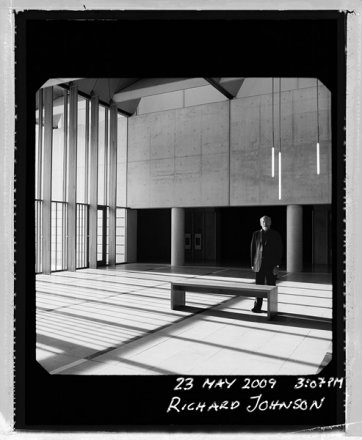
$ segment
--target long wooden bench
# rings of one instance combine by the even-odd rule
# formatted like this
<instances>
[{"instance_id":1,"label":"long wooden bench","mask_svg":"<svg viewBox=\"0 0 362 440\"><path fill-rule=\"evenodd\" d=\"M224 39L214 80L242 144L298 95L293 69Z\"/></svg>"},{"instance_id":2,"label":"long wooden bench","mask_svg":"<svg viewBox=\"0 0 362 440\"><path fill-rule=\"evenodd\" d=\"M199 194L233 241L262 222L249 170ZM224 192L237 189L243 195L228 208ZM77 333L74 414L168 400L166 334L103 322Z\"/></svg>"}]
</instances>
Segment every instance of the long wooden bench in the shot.
<instances>
[{"instance_id":1,"label":"long wooden bench","mask_svg":"<svg viewBox=\"0 0 362 440\"><path fill-rule=\"evenodd\" d=\"M267 317L269 320L276 316L278 309L278 303L277 299L278 293L278 288L274 286L251 284L241 282L193 278L175 282L171 282L171 309L176 309L181 306L185 306L186 292L226 294L249 297L258 297L267 299Z\"/></svg>"}]
</instances>

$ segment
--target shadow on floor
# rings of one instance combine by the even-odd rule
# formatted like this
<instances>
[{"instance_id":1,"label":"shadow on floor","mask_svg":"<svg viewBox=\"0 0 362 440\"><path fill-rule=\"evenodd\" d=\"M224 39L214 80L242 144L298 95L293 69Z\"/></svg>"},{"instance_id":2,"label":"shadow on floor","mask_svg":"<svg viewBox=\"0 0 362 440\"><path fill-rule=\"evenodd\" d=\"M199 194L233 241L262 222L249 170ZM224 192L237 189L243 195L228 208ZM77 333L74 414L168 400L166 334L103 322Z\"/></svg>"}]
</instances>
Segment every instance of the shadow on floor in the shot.
<instances>
[{"instance_id":1,"label":"shadow on floor","mask_svg":"<svg viewBox=\"0 0 362 440\"><path fill-rule=\"evenodd\" d=\"M296 327L332 331L332 320L325 318L321 318L304 315L279 313L273 320L267 321L267 323L273 325L273 324ZM256 315L252 315L232 312L212 309L212 308L206 310L200 308L189 306L183 306L176 309L195 314L203 312L204 316L210 316L237 320L247 322L266 322L266 312Z\"/></svg>"}]
</instances>

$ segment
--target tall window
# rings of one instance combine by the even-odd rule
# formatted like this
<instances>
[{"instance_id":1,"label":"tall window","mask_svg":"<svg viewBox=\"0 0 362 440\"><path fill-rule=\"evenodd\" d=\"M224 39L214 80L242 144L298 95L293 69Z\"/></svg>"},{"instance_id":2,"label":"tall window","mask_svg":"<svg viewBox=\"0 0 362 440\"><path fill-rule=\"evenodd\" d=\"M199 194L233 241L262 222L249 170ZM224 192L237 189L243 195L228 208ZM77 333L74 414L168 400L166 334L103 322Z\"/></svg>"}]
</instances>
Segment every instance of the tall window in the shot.
<instances>
[{"instance_id":1,"label":"tall window","mask_svg":"<svg viewBox=\"0 0 362 440\"><path fill-rule=\"evenodd\" d=\"M111 114L110 109L107 109L107 122L106 127L107 131L106 136L107 146L108 144L106 159L106 179L105 177L106 183L106 197L107 203L109 206L110 200L110 191L111 187L110 180L110 161L112 156L111 153L111 145L110 128L111 122L110 124Z\"/></svg>"},{"instance_id":2,"label":"tall window","mask_svg":"<svg viewBox=\"0 0 362 440\"><path fill-rule=\"evenodd\" d=\"M127 118L119 114L118 113L117 124L117 194L116 225L116 263L124 263L126 260L125 253L126 255L126 242L125 238L126 224L126 209L124 208L126 205L126 195L127 189L126 185L127 173Z\"/></svg>"},{"instance_id":3,"label":"tall window","mask_svg":"<svg viewBox=\"0 0 362 440\"><path fill-rule=\"evenodd\" d=\"M108 119L108 111L104 106L100 105L99 108L99 131L98 164L98 205L106 205L107 203L106 196L107 186L106 182L107 172L106 166L108 161L107 162L107 158L108 146L106 142L107 141Z\"/></svg>"},{"instance_id":4,"label":"tall window","mask_svg":"<svg viewBox=\"0 0 362 440\"><path fill-rule=\"evenodd\" d=\"M35 137L35 214L35 272L39 274L42 270L42 202L41 200L42 196L41 192L42 170L42 149L44 134L44 129L43 118L44 112L42 98L43 97L42 90L41 90L36 93L36 114Z\"/></svg>"},{"instance_id":5,"label":"tall window","mask_svg":"<svg viewBox=\"0 0 362 440\"><path fill-rule=\"evenodd\" d=\"M53 88L53 119L52 142L52 175L51 179L52 183L51 208L51 270L63 270L67 268L67 261L66 224L67 218L66 193L67 148L68 142L67 134L68 132L68 117L69 113L68 106L68 95L66 90L59 88Z\"/></svg>"},{"instance_id":6,"label":"tall window","mask_svg":"<svg viewBox=\"0 0 362 440\"><path fill-rule=\"evenodd\" d=\"M126 207L126 196L127 160L127 118L119 114L118 113L117 122L117 200L116 204L120 207Z\"/></svg>"},{"instance_id":7,"label":"tall window","mask_svg":"<svg viewBox=\"0 0 362 440\"><path fill-rule=\"evenodd\" d=\"M76 250L76 268L87 268L89 253L89 230L91 123L90 99L78 95L77 99L76 180L76 207L70 206L68 195L69 170L71 157L69 153L70 138L71 134L69 129L70 99L69 91L59 86L54 86L51 95L50 90L46 90L47 106L53 115L53 124L51 128L52 139L48 137L49 130L44 128L44 114L43 89L36 93L35 162L35 226L36 272L46 271L67 270L68 245L75 242ZM102 264L109 263L109 250L112 237L109 237L111 212L109 206L110 192L110 108L99 104L98 141L98 177L97 181L98 191L97 204L104 206L99 208L98 217L103 212L103 216L98 218L98 254L102 249ZM125 262L126 182L127 142L127 119L118 114L117 125L117 139L116 230L116 263ZM44 252L49 252L49 257L42 254L42 242L44 231L48 234L46 239L50 241L49 251L45 248ZM76 236L69 240L69 234L73 234L73 226L68 222L72 222L73 209L76 210L75 224ZM52 109L48 100L53 95L53 104ZM51 190L51 194L43 191L43 187Z\"/></svg>"},{"instance_id":8,"label":"tall window","mask_svg":"<svg viewBox=\"0 0 362 440\"><path fill-rule=\"evenodd\" d=\"M42 170L42 154L43 150L44 128L44 110L42 97L43 97L42 89L36 93L36 115L35 138L35 198L39 200L42 198L41 190Z\"/></svg>"},{"instance_id":9,"label":"tall window","mask_svg":"<svg viewBox=\"0 0 362 440\"><path fill-rule=\"evenodd\" d=\"M78 95L78 116L77 139L77 194L76 192L77 203L87 203L87 195L88 173L89 144L88 131L88 103L86 99Z\"/></svg>"},{"instance_id":10,"label":"tall window","mask_svg":"<svg viewBox=\"0 0 362 440\"><path fill-rule=\"evenodd\" d=\"M65 105L66 101L64 95L66 92L62 90L59 93L58 90L54 90L53 113L53 132L52 167L52 201L65 201L65 193L64 189L65 177L65 157L66 153L65 134Z\"/></svg>"}]
</instances>

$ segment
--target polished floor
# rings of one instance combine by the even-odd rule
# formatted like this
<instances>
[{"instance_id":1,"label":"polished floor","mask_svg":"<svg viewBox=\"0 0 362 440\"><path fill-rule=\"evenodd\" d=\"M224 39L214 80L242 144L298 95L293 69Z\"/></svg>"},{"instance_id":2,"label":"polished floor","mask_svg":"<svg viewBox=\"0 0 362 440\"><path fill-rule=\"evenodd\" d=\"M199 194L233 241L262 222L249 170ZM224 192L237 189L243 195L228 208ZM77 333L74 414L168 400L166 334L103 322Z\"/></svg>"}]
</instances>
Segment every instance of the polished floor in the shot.
<instances>
[{"instance_id":1,"label":"polished floor","mask_svg":"<svg viewBox=\"0 0 362 440\"><path fill-rule=\"evenodd\" d=\"M105 375L156 375L160 374L221 375L303 375L318 373L332 355L332 295L331 274L317 273L280 274L278 282L278 318L267 322L266 313L252 314L253 299L228 295L188 293L185 308L175 311L170 309L170 281L191 277L240 281L254 283L252 271L234 268L197 266L173 267L155 264L124 264L114 268L86 269L75 272L59 272L48 275L36 275L37 337L37 360L50 374Z\"/></svg>"}]
</instances>

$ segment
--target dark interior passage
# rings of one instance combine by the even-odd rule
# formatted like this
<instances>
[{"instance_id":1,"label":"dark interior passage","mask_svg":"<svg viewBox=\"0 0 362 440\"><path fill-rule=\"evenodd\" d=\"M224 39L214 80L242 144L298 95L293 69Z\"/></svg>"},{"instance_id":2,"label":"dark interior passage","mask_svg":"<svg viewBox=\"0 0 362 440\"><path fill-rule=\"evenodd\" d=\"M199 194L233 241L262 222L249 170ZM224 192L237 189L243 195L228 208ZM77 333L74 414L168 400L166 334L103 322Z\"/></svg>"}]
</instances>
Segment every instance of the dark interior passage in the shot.
<instances>
[{"instance_id":1,"label":"dark interior passage","mask_svg":"<svg viewBox=\"0 0 362 440\"><path fill-rule=\"evenodd\" d=\"M170 263L171 257L171 209L139 209L137 215L137 262L155 262Z\"/></svg>"},{"instance_id":2,"label":"dark interior passage","mask_svg":"<svg viewBox=\"0 0 362 440\"><path fill-rule=\"evenodd\" d=\"M313 232L314 228L313 221L313 212L314 208L313 205L304 205L303 208L303 268L306 272L313 269Z\"/></svg>"},{"instance_id":3,"label":"dark interior passage","mask_svg":"<svg viewBox=\"0 0 362 440\"><path fill-rule=\"evenodd\" d=\"M265 215L271 216L272 222L271 227L279 232L281 236L283 244L283 250L282 267L285 267L286 255L286 207L277 207L242 207L220 208L220 264L235 266L250 267L250 244L253 232L260 229L260 218Z\"/></svg>"},{"instance_id":4,"label":"dark interior passage","mask_svg":"<svg viewBox=\"0 0 362 440\"><path fill-rule=\"evenodd\" d=\"M287 234L287 206L265 206L263 207L191 208L185 208L185 264L202 264L241 267L246 268L250 267L250 244L253 232L260 229L260 218L265 215L271 216L272 222L271 227L280 233L283 244L283 254L281 268L286 270ZM137 232L137 262L153 262L171 264L171 209L142 209L138 211ZM309 205L303 205L303 271L310 271L319 270L326 271L331 264L330 239L330 206L326 205L315 206Z\"/></svg>"}]
</instances>

